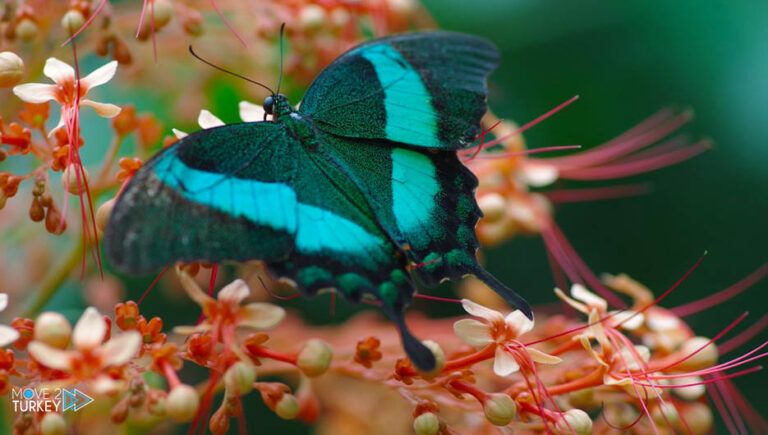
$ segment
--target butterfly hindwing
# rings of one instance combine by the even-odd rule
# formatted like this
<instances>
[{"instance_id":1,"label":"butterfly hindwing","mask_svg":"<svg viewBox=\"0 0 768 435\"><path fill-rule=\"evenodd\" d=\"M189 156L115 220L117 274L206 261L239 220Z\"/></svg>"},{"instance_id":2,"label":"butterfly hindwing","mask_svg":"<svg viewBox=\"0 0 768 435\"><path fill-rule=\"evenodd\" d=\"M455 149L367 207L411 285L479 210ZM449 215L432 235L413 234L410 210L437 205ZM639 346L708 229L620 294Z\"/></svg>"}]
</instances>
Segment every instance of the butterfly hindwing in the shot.
<instances>
[{"instance_id":1,"label":"butterfly hindwing","mask_svg":"<svg viewBox=\"0 0 768 435\"><path fill-rule=\"evenodd\" d=\"M433 287L445 279L458 280L467 275L475 275L503 297L512 305L531 315L531 311L525 300L491 276L476 260L476 251L479 247L474 228L482 214L474 200L474 191L478 184L477 179L460 161L455 152L428 150L421 148L324 135L332 155L346 166L350 175L365 194L380 222L405 252L410 264L409 271L424 286Z\"/></svg>"},{"instance_id":2,"label":"butterfly hindwing","mask_svg":"<svg viewBox=\"0 0 768 435\"><path fill-rule=\"evenodd\" d=\"M461 34L446 32L423 32L379 39L352 49L330 64L315 80L302 101L300 112L310 117L318 128L328 133L353 138L382 139L422 147L454 150L469 146L480 132L479 122L486 110L486 77L498 64L498 52L495 46L483 39Z\"/></svg>"}]
</instances>

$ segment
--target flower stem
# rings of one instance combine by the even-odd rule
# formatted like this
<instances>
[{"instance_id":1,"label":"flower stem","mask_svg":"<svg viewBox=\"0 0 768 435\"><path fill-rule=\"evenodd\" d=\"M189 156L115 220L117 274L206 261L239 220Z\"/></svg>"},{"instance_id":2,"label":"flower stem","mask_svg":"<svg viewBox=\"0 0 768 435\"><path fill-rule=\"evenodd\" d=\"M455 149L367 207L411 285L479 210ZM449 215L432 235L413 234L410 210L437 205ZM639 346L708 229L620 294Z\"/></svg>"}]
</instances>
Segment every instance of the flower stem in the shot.
<instances>
[{"instance_id":1,"label":"flower stem","mask_svg":"<svg viewBox=\"0 0 768 435\"><path fill-rule=\"evenodd\" d=\"M289 353L282 352L267 348L259 346L254 346L247 349L255 356L267 358L288 363L293 365L297 365L297 355Z\"/></svg>"},{"instance_id":2,"label":"flower stem","mask_svg":"<svg viewBox=\"0 0 768 435\"><path fill-rule=\"evenodd\" d=\"M79 240L73 244L63 260L43 278L39 291L37 292L34 300L24 313L24 317L31 318L37 315L56 293L60 289L61 285L69 276L78 263L84 247L82 239L78 238Z\"/></svg>"}]
</instances>

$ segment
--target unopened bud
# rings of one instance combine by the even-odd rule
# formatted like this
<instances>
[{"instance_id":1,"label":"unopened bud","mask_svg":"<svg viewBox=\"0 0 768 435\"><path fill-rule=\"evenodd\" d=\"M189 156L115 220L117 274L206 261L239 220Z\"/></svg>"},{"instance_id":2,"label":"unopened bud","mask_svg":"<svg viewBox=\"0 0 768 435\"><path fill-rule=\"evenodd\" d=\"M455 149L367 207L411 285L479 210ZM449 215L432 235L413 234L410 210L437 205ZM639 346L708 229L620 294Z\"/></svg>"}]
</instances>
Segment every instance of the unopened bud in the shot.
<instances>
[{"instance_id":1,"label":"unopened bud","mask_svg":"<svg viewBox=\"0 0 768 435\"><path fill-rule=\"evenodd\" d=\"M683 343L679 352L681 356L686 359L672 368L677 371L694 371L709 368L713 366L717 363L718 355L718 351L716 346L709 338L697 336L689 339Z\"/></svg>"},{"instance_id":2,"label":"unopened bud","mask_svg":"<svg viewBox=\"0 0 768 435\"><path fill-rule=\"evenodd\" d=\"M54 234L61 234L66 228L66 220L62 220L62 216L58 209L52 204L47 211L45 222L46 229L49 233Z\"/></svg>"},{"instance_id":3,"label":"unopened bud","mask_svg":"<svg viewBox=\"0 0 768 435\"><path fill-rule=\"evenodd\" d=\"M224 376L225 385L228 392L235 395L241 396L249 392L253 389L253 385L256 379L256 371L252 364L247 363L243 361L238 361L227 370Z\"/></svg>"},{"instance_id":4,"label":"unopened bud","mask_svg":"<svg viewBox=\"0 0 768 435\"><path fill-rule=\"evenodd\" d=\"M10 87L19 83L23 77L24 71L24 64L21 58L11 51L5 51L0 53L0 87ZM4 158L0 158L1 162Z\"/></svg>"},{"instance_id":5,"label":"unopened bud","mask_svg":"<svg viewBox=\"0 0 768 435\"><path fill-rule=\"evenodd\" d=\"M182 25L186 33L192 36L198 36L202 34L204 29L203 26L203 16L197 11L191 9L183 20Z\"/></svg>"},{"instance_id":6,"label":"unopened bud","mask_svg":"<svg viewBox=\"0 0 768 435\"><path fill-rule=\"evenodd\" d=\"M66 422L64 418L61 414L57 413L46 413L43 417L40 422L40 433L43 435L65 435L67 432L67 426Z\"/></svg>"},{"instance_id":7,"label":"unopened bud","mask_svg":"<svg viewBox=\"0 0 768 435\"><path fill-rule=\"evenodd\" d=\"M483 404L483 410L488 421L497 426L505 426L510 423L516 414L516 405L509 395L500 393L496 393L492 394L489 394Z\"/></svg>"},{"instance_id":8,"label":"unopened bud","mask_svg":"<svg viewBox=\"0 0 768 435\"><path fill-rule=\"evenodd\" d=\"M132 56L129 45L121 38L115 38L113 45L113 58L121 65L127 65L132 63Z\"/></svg>"},{"instance_id":9,"label":"unopened bud","mask_svg":"<svg viewBox=\"0 0 768 435\"><path fill-rule=\"evenodd\" d=\"M319 376L325 373L329 367L332 359L333 354L331 346L325 341L318 339L310 339L304 345L298 355L297 360L297 365L306 376L313 377Z\"/></svg>"},{"instance_id":10,"label":"unopened bud","mask_svg":"<svg viewBox=\"0 0 768 435\"><path fill-rule=\"evenodd\" d=\"M177 386L168 394L165 405L166 413L169 417L178 422L186 422L191 421L196 414L199 406L199 397L197 391L192 387L186 384L182 384Z\"/></svg>"},{"instance_id":11,"label":"unopened bud","mask_svg":"<svg viewBox=\"0 0 768 435\"><path fill-rule=\"evenodd\" d=\"M15 33L17 37L21 40L25 42L31 41L37 37L38 31L38 27L36 23L32 20L28 18L23 18L16 24L15 29Z\"/></svg>"},{"instance_id":12,"label":"unopened bud","mask_svg":"<svg viewBox=\"0 0 768 435\"><path fill-rule=\"evenodd\" d=\"M70 323L64 316L59 313L51 311L47 311L40 314L36 319L34 323L34 339L56 348L63 349L69 344L72 330Z\"/></svg>"},{"instance_id":13,"label":"unopened bud","mask_svg":"<svg viewBox=\"0 0 768 435\"><path fill-rule=\"evenodd\" d=\"M706 404L698 402L691 402L689 403L681 403L678 405L681 416L681 422L686 422L682 425L688 425L688 430L684 427L678 429L682 431L689 431L695 434L702 434L711 433L713 425L713 417L711 409Z\"/></svg>"},{"instance_id":14,"label":"unopened bud","mask_svg":"<svg viewBox=\"0 0 768 435\"><path fill-rule=\"evenodd\" d=\"M665 427L670 426L677 427L681 424L680 416L675 406L670 402L659 402L651 411L651 416L656 424Z\"/></svg>"},{"instance_id":15,"label":"unopened bud","mask_svg":"<svg viewBox=\"0 0 768 435\"><path fill-rule=\"evenodd\" d=\"M71 34L73 34L79 30L85 24L85 19L83 15L79 10L75 9L69 9L61 19L61 25L65 30Z\"/></svg>"},{"instance_id":16,"label":"unopened bud","mask_svg":"<svg viewBox=\"0 0 768 435\"><path fill-rule=\"evenodd\" d=\"M108 200L99 207L96 212L95 221L98 230L102 232L105 231L116 200L117 199L113 198Z\"/></svg>"},{"instance_id":17,"label":"unopened bud","mask_svg":"<svg viewBox=\"0 0 768 435\"><path fill-rule=\"evenodd\" d=\"M586 412L580 409L572 409L565 412L555 425L555 432L558 434L565 434L588 435L592 434L592 420Z\"/></svg>"},{"instance_id":18,"label":"unopened bud","mask_svg":"<svg viewBox=\"0 0 768 435\"><path fill-rule=\"evenodd\" d=\"M229 417L224 406L221 406L211 417L209 423L209 428L212 434L217 435L223 435L227 433L230 426Z\"/></svg>"},{"instance_id":19,"label":"unopened bud","mask_svg":"<svg viewBox=\"0 0 768 435\"><path fill-rule=\"evenodd\" d=\"M305 5L307 6L302 7L299 13L299 21L302 27L307 30L316 30L322 27L326 20L326 14L324 9L320 6L312 4Z\"/></svg>"},{"instance_id":20,"label":"unopened bud","mask_svg":"<svg viewBox=\"0 0 768 435\"><path fill-rule=\"evenodd\" d=\"M496 193L489 193L479 197L477 203L484 215L484 220L487 222L495 222L501 219L505 214L507 203L506 199L500 194Z\"/></svg>"},{"instance_id":21,"label":"unopened bud","mask_svg":"<svg viewBox=\"0 0 768 435\"><path fill-rule=\"evenodd\" d=\"M294 395L285 393L282 397L277 403L274 410L277 415L281 418L288 420L292 420L298 415L299 409L299 403L297 399Z\"/></svg>"},{"instance_id":22,"label":"unopened bud","mask_svg":"<svg viewBox=\"0 0 768 435\"><path fill-rule=\"evenodd\" d=\"M403 16L407 16L413 13L417 6L414 0L390 0L386 3L388 3L389 9L395 13Z\"/></svg>"},{"instance_id":23,"label":"unopened bud","mask_svg":"<svg viewBox=\"0 0 768 435\"><path fill-rule=\"evenodd\" d=\"M71 164L63 171L61 180L63 188L73 195L78 195L81 191L85 191L85 186L88 182L90 177L86 168L75 164ZM80 170L82 167L82 173Z\"/></svg>"},{"instance_id":24,"label":"unopened bud","mask_svg":"<svg viewBox=\"0 0 768 435\"><path fill-rule=\"evenodd\" d=\"M38 197L34 197L30 206L29 215L31 220L35 222L41 222L45 217L45 210L40 201Z\"/></svg>"},{"instance_id":25,"label":"unopened bud","mask_svg":"<svg viewBox=\"0 0 768 435\"><path fill-rule=\"evenodd\" d=\"M696 400L706 393L706 388L701 377L695 376L687 376L689 377L675 378L670 379L670 383L673 385L679 385L679 387L675 387L673 391L676 395L684 399L692 401Z\"/></svg>"},{"instance_id":26,"label":"unopened bud","mask_svg":"<svg viewBox=\"0 0 768 435\"><path fill-rule=\"evenodd\" d=\"M173 13L173 7L168 0L155 0L153 5L154 9L154 24L156 31L166 26L170 21L172 17Z\"/></svg>"},{"instance_id":27,"label":"unopened bud","mask_svg":"<svg viewBox=\"0 0 768 435\"><path fill-rule=\"evenodd\" d=\"M435 413L429 412L425 412L414 419L413 423L413 427L414 431L417 435L434 435L438 433L440 429L440 422L438 417Z\"/></svg>"}]
</instances>

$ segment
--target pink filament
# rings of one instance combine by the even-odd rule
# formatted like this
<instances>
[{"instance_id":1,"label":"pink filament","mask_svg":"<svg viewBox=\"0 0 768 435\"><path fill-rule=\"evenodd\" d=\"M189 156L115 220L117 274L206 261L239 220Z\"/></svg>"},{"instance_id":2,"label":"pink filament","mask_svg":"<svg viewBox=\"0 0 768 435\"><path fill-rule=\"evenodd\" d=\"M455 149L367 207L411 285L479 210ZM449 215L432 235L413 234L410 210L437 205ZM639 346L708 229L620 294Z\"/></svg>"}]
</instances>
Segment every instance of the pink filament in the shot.
<instances>
[{"instance_id":1,"label":"pink filament","mask_svg":"<svg viewBox=\"0 0 768 435\"><path fill-rule=\"evenodd\" d=\"M766 263L743 279L731 286L719 292L699 300L677 307L669 309L679 317L687 316L719 304L728 300L743 292L768 275L768 263Z\"/></svg>"}]
</instances>

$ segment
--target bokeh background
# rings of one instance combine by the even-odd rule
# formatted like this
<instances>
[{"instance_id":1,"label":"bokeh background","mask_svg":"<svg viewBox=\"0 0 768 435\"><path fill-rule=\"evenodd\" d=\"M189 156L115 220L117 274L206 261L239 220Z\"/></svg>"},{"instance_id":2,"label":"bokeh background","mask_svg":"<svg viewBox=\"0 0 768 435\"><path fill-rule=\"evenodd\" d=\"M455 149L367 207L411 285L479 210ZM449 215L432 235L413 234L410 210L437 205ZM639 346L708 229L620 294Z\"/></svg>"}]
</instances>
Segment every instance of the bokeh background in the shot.
<instances>
[{"instance_id":1,"label":"bokeh background","mask_svg":"<svg viewBox=\"0 0 768 435\"><path fill-rule=\"evenodd\" d=\"M721 290L753 271L768 259L768 49L768 3L753 1L647 1L487 0L472 2L457 0L426 0L422 1L440 28L482 35L497 44L502 53L502 66L492 75L490 103L497 115L522 123L533 119L575 94L581 95L578 102L525 133L530 147L579 144L586 148L604 142L664 107L692 108L697 116L685 129L693 138L710 137L715 145L712 150L690 161L625 181L649 183L653 188L648 195L608 201L564 205L556 208L556 222L595 272L627 273L659 293L675 282L705 250L710 254L699 268L665 303L672 307ZM552 281L542 241L538 238L519 238L484 253L490 271L535 303L553 302ZM741 296L689 319L692 327L702 335L713 336L745 310L751 312L749 324L767 312L768 282L763 281ZM100 89L103 101L136 104L140 110L156 109L166 125L195 129L190 119L170 110L150 88L143 94L116 87ZM227 121L235 121L238 100L259 101L260 93L243 94L242 87L229 86L229 78L209 86L208 107ZM311 433L311 428L279 420L253 393L246 401L249 427L262 433L280 430L286 433ZM142 312L149 316L162 313L167 326L192 322L198 315L197 306L174 299L174 310L168 310L170 295L157 291L142 306ZM292 301L285 304L304 311L311 322L341 322L358 309L340 302L335 315L330 317L327 297L308 301ZM768 374L757 373L735 381L757 409L768 409ZM73 314L73 321L84 305L75 283L51 301L48 307ZM127 298L136 299L153 278L127 280ZM435 315L460 314L456 308L418 302L415 307ZM84 58L83 70L90 70L104 62L95 58ZM85 161L100 159L96 147L85 147ZM764 331L749 344L753 346L766 339ZM291 94L300 96L303 89L295 88Z\"/></svg>"}]
</instances>

